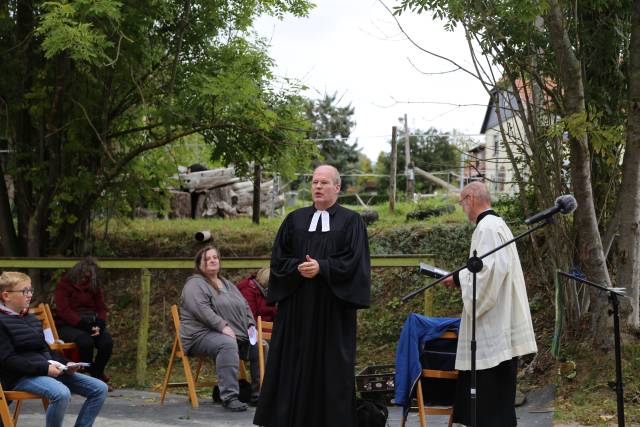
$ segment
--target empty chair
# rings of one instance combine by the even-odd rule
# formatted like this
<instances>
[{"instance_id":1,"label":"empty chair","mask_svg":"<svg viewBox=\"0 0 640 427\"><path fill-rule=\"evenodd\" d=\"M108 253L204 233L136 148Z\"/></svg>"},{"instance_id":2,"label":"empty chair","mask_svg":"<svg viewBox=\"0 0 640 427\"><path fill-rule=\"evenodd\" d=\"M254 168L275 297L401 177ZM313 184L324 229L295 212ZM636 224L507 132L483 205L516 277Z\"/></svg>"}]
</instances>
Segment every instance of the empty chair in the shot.
<instances>
[{"instance_id":1,"label":"empty chair","mask_svg":"<svg viewBox=\"0 0 640 427\"><path fill-rule=\"evenodd\" d=\"M268 347L268 342L271 338L272 331L273 327L273 322L263 321L261 316L258 316L257 322L258 324L258 347L259 357L260 379L260 385L262 385L263 380L265 371L266 357L266 350Z\"/></svg>"}]
</instances>

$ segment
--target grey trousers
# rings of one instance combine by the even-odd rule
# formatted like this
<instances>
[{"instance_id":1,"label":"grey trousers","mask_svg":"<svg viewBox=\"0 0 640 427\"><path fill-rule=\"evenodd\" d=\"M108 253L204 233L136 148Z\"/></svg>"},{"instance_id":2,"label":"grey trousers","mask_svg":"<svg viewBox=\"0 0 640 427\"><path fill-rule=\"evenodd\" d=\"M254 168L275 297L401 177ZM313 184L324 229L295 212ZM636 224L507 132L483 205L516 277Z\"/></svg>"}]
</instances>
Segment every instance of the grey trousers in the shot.
<instances>
[{"instance_id":1,"label":"grey trousers","mask_svg":"<svg viewBox=\"0 0 640 427\"><path fill-rule=\"evenodd\" d=\"M190 355L205 356L213 358L215 362L217 380L220 393L220 398L224 401L238 397L239 393L238 372L240 359L238 342L233 338L219 332L211 331L193 345L189 350ZM256 346L249 346L247 353L250 364L252 391L257 394L259 380L258 350Z\"/></svg>"}]
</instances>

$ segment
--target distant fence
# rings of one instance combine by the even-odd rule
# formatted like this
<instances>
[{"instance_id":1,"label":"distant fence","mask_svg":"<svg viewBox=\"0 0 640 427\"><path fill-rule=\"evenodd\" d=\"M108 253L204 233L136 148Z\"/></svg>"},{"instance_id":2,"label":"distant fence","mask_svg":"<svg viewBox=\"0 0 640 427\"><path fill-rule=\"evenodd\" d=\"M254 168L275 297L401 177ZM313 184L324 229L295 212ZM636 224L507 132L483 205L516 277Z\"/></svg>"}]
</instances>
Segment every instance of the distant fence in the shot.
<instances>
[{"instance_id":1,"label":"distant fence","mask_svg":"<svg viewBox=\"0 0 640 427\"><path fill-rule=\"evenodd\" d=\"M140 385L144 385L147 367L150 293L151 289L151 269L194 269L194 263L193 258L97 258L100 268L107 269L141 269L140 280L140 320L138 332L136 367L136 382ZM70 268L83 258L22 258L0 257L0 269L12 268L19 269L49 269ZM371 257L371 264L373 268L410 267L419 267L420 262L429 260L433 255L427 254L410 254L408 255L384 255ZM250 269L268 267L270 259L266 257L235 257L220 259L225 269ZM425 291L425 309L429 305L427 293Z\"/></svg>"}]
</instances>

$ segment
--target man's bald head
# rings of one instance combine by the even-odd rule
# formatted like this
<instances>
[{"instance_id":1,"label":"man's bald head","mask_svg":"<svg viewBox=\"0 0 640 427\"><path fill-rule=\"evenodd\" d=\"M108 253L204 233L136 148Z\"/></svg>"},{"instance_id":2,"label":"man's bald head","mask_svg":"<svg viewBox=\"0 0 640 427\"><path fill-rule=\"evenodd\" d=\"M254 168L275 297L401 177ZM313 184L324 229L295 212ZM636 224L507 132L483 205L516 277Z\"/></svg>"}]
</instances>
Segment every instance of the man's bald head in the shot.
<instances>
[{"instance_id":1,"label":"man's bald head","mask_svg":"<svg viewBox=\"0 0 640 427\"><path fill-rule=\"evenodd\" d=\"M470 183L463 188L460 198L460 203L465 213L470 221L474 222L479 214L484 211L491 208L491 198L490 193L484 183L475 180L474 182Z\"/></svg>"},{"instance_id":2,"label":"man's bald head","mask_svg":"<svg viewBox=\"0 0 640 427\"><path fill-rule=\"evenodd\" d=\"M339 185L341 185L341 180L339 171L334 166L326 164L324 164L317 166L314 170L314 176L319 169L320 171L331 174L333 178L333 183Z\"/></svg>"}]
</instances>

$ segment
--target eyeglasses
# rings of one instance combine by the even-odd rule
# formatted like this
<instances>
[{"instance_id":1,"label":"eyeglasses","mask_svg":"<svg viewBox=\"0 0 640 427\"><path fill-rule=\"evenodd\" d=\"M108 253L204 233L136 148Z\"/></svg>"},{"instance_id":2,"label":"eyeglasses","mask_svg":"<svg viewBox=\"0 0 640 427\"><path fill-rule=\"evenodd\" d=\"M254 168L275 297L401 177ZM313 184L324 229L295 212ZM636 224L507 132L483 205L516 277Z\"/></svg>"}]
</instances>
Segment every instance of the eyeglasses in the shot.
<instances>
[{"instance_id":1,"label":"eyeglasses","mask_svg":"<svg viewBox=\"0 0 640 427\"><path fill-rule=\"evenodd\" d=\"M470 197L470 195L468 194L458 201L459 204L462 204L466 199Z\"/></svg>"},{"instance_id":2,"label":"eyeglasses","mask_svg":"<svg viewBox=\"0 0 640 427\"><path fill-rule=\"evenodd\" d=\"M6 292L14 292L12 293L18 292L22 293L25 297L28 294L34 295L34 288L23 288L25 289L17 290L10 290Z\"/></svg>"}]
</instances>

